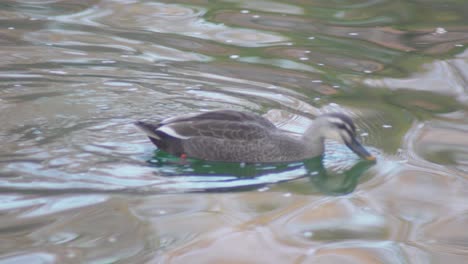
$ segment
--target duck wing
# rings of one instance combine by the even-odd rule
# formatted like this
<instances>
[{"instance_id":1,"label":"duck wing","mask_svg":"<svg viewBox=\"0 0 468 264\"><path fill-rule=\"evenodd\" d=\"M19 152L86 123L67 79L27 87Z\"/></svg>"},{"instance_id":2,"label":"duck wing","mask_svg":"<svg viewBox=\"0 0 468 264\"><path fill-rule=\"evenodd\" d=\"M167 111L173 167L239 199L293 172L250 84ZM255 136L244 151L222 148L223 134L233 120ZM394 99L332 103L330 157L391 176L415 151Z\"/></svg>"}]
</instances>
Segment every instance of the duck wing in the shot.
<instances>
[{"instance_id":1,"label":"duck wing","mask_svg":"<svg viewBox=\"0 0 468 264\"><path fill-rule=\"evenodd\" d=\"M261 142L272 142L271 138L278 130L271 122L259 115L230 110L222 110L182 116L166 119L156 124L151 124L139 121L134 124L142 129L153 143L159 148L175 155L186 153L194 157L209 159L216 159L208 155L222 155L218 151L234 148L239 145L254 148ZM224 151L226 155L226 160L234 160L228 157L231 151ZM214 148L217 152L209 153ZM236 155L242 152L236 151Z\"/></svg>"},{"instance_id":2,"label":"duck wing","mask_svg":"<svg viewBox=\"0 0 468 264\"><path fill-rule=\"evenodd\" d=\"M161 137L170 137L184 140L196 137L202 137L229 140L235 140L250 141L269 137L271 134L271 129L276 130L276 127L268 128L255 122L241 122L221 120L215 120L182 121L164 124L155 129L155 133Z\"/></svg>"}]
</instances>

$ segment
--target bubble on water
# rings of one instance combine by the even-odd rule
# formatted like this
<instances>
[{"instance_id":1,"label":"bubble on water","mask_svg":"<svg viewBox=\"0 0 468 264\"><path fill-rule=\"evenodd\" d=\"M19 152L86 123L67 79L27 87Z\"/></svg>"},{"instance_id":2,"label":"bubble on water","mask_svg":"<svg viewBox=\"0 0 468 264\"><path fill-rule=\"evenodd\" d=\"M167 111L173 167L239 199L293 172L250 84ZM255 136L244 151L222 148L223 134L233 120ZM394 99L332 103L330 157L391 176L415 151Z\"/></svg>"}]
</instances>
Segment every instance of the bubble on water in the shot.
<instances>
[{"instance_id":1,"label":"bubble on water","mask_svg":"<svg viewBox=\"0 0 468 264\"><path fill-rule=\"evenodd\" d=\"M97 104L98 109L103 110L108 110L112 108L108 105L103 104L99 104L98 106Z\"/></svg>"},{"instance_id":2,"label":"bubble on water","mask_svg":"<svg viewBox=\"0 0 468 264\"><path fill-rule=\"evenodd\" d=\"M315 255L317 251L317 249L315 246L311 248L306 251L306 255L309 256Z\"/></svg>"},{"instance_id":3,"label":"bubble on water","mask_svg":"<svg viewBox=\"0 0 468 264\"><path fill-rule=\"evenodd\" d=\"M447 30L446 29L441 27L437 27L435 31L435 34L443 34L447 33Z\"/></svg>"},{"instance_id":4,"label":"bubble on water","mask_svg":"<svg viewBox=\"0 0 468 264\"><path fill-rule=\"evenodd\" d=\"M67 72L58 70L53 70L49 71L49 73L61 75L63 75L67 74Z\"/></svg>"},{"instance_id":5,"label":"bubble on water","mask_svg":"<svg viewBox=\"0 0 468 264\"><path fill-rule=\"evenodd\" d=\"M66 253L67 258L75 258L76 257L76 253L72 251L70 251Z\"/></svg>"},{"instance_id":6,"label":"bubble on water","mask_svg":"<svg viewBox=\"0 0 468 264\"><path fill-rule=\"evenodd\" d=\"M103 83L106 85L117 87L130 87L134 85L134 84L126 82L118 81L107 81Z\"/></svg>"}]
</instances>

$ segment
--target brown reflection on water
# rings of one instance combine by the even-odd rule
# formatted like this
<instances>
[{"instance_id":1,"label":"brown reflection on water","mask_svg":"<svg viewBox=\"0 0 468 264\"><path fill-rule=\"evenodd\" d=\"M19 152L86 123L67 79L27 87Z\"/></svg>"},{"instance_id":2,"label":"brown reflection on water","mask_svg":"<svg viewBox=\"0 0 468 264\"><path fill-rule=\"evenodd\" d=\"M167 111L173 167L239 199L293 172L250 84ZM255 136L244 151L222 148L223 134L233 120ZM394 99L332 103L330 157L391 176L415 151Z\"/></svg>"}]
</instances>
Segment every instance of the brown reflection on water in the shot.
<instances>
[{"instance_id":1,"label":"brown reflection on water","mask_svg":"<svg viewBox=\"0 0 468 264\"><path fill-rule=\"evenodd\" d=\"M246 204L239 206L231 202L225 204L224 199L217 204L216 213L224 216L226 224L210 230L205 230L202 235L193 241L180 247L170 248L157 259L164 262L177 263L185 263L190 260L199 263L275 263L281 262L294 263L313 263L326 256L333 256L346 262L355 263L373 263L377 260L390 263L402 257L398 245L391 242L382 242L398 231L399 223L393 218L388 219L376 211L367 207L369 204L359 199L326 199L319 197L289 196L279 193L251 194L227 198ZM393 253L387 255L388 250ZM255 211L251 209L254 204ZM251 258L254 251L255 257Z\"/></svg>"},{"instance_id":2,"label":"brown reflection on water","mask_svg":"<svg viewBox=\"0 0 468 264\"><path fill-rule=\"evenodd\" d=\"M468 52L466 51L449 60L435 60L430 63L422 64L423 72L414 73L407 77L401 78L381 78L377 79L369 78L362 80L367 85L377 87L385 87L393 90L402 89L406 89L435 92L443 96L448 95L458 101L465 102L468 100L468 93L466 88L466 77L467 75L464 69L467 67Z\"/></svg>"},{"instance_id":3,"label":"brown reflection on water","mask_svg":"<svg viewBox=\"0 0 468 264\"><path fill-rule=\"evenodd\" d=\"M143 253L151 243L150 237L146 238L148 226L141 222L129 212L129 205L123 199L116 197L111 198L100 195L83 195L81 196L65 196L39 197L35 196L10 198L6 202L20 209L23 203L22 209L10 213L11 221L6 218L2 222L2 229L1 234L3 238L23 238L9 243L2 243L1 251L5 253L9 252L13 253L1 260L6 261L31 257L38 253L48 253L54 261L45 261L45 263L80 263L94 261L111 261L125 259L131 257L135 260L142 260L146 257ZM78 208L80 213L75 213Z\"/></svg>"},{"instance_id":4,"label":"brown reflection on water","mask_svg":"<svg viewBox=\"0 0 468 264\"><path fill-rule=\"evenodd\" d=\"M424 52L430 54L442 54L453 50L464 45L468 45L468 28L461 26L457 26L455 27L451 27L447 29L441 27L433 28L425 30L420 30L416 33L414 37L410 38L410 42L413 46L417 46L422 47Z\"/></svg>"},{"instance_id":5,"label":"brown reflection on water","mask_svg":"<svg viewBox=\"0 0 468 264\"><path fill-rule=\"evenodd\" d=\"M414 154L418 156L421 159L438 164L442 164L451 169L455 169L459 170L461 176L468 177L468 166L466 157L468 156L468 141L465 139L468 132L466 126L462 124L458 124L441 122L436 123L429 123L419 127L414 132L414 141L411 147Z\"/></svg>"},{"instance_id":6,"label":"brown reflection on water","mask_svg":"<svg viewBox=\"0 0 468 264\"><path fill-rule=\"evenodd\" d=\"M381 46L397 50L406 51L412 51L415 49L403 43L402 38L406 32L386 27L377 27L373 28L355 27L349 26L345 27L339 26L334 26L322 23L318 20L301 17L270 15L262 15L258 18L252 17L252 14L244 14L223 12L216 15L216 20L226 22L244 27L283 32L284 31L294 30L306 34L325 36L332 36L336 37L367 41Z\"/></svg>"},{"instance_id":7,"label":"brown reflection on water","mask_svg":"<svg viewBox=\"0 0 468 264\"><path fill-rule=\"evenodd\" d=\"M97 16L97 20L107 25L121 27L139 28L156 32L176 34L226 43L232 43L241 46L248 46L253 47L266 45L277 42L284 41L285 38L274 33L262 32L245 28L237 28L227 27L222 24L214 23L204 20L201 16L206 12L205 8L191 7L181 5L160 3L141 2L131 4L132 8L128 8L129 4L124 3L118 4L113 3L106 7L112 11L112 16L102 16L103 18Z\"/></svg>"}]
</instances>

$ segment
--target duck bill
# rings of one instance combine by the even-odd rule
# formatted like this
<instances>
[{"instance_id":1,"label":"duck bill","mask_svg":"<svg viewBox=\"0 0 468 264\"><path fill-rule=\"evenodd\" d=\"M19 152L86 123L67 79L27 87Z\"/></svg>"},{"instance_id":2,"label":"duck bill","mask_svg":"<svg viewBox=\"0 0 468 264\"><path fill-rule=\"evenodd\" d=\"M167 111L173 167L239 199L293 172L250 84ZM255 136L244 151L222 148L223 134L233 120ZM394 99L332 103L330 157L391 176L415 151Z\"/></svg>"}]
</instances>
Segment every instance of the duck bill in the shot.
<instances>
[{"instance_id":1,"label":"duck bill","mask_svg":"<svg viewBox=\"0 0 468 264\"><path fill-rule=\"evenodd\" d=\"M352 151L362 158L363 158L369 161L374 161L376 160L375 156L374 156L367 151L362 145L362 144L357 141L356 139L352 139L352 142L346 144Z\"/></svg>"}]
</instances>

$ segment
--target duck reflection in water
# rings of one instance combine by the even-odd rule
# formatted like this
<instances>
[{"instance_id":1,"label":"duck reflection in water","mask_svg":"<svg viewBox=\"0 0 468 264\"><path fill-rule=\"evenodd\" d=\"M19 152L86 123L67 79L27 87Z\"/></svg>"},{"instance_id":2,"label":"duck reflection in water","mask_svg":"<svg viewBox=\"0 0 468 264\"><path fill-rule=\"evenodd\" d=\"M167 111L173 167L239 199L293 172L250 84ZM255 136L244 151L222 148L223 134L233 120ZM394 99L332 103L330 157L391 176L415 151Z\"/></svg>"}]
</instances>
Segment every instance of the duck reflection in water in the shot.
<instances>
[{"instance_id":1,"label":"duck reflection in water","mask_svg":"<svg viewBox=\"0 0 468 264\"><path fill-rule=\"evenodd\" d=\"M305 194L321 193L328 195L342 195L352 192L356 187L362 175L376 163L364 160L360 160L350 168L337 170L324 166L324 157L321 156L303 161L290 163L265 164L259 163L254 164L250 163L214 162L195 159L188 159L182 160L178 157L169 154L163 151L156 150L154 157L148 162L156 168L155 174L166 179L171 183L170 190L177 192L224 192L258 190L263 190L267 188L277 189L283 191Z\"/></svg>"}]
</instances>

